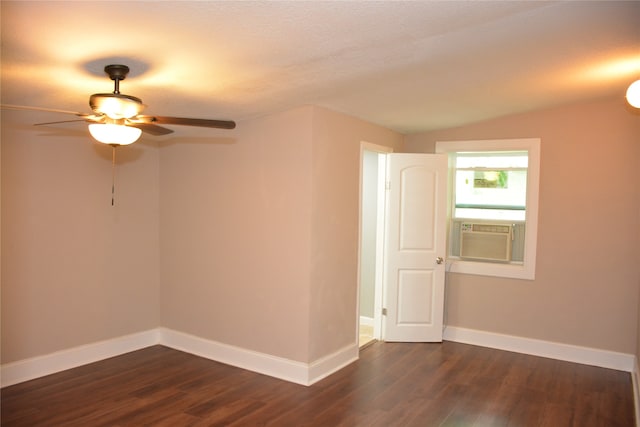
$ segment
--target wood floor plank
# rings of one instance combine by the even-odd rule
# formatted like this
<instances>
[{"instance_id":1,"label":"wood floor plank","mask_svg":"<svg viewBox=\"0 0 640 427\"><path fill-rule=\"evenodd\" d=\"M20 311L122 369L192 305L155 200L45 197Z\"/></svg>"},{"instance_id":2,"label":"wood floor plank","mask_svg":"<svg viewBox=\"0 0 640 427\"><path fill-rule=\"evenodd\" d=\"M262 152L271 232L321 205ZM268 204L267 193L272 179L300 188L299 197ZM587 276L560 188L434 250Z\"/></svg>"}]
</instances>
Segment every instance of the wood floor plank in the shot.
<instances>
[{"instance_id":1,"label":"wood floor plank","mask_svg":"<svg viewBox=\"0 0 640 427\"><path fill-rule=\"evenodd\" d=\"M318 426L370 427L411 426L453 426L476 427L498 426L587 427L630 427L635 425L631 377L629 373L449 342L438 344L384 343L376 342L362 351L359 360L310 387L302 386L215 362L161 346L156 346L5 388L0 391L1 426L10 427L141 426Z\"/></svg>"}]
</instances>

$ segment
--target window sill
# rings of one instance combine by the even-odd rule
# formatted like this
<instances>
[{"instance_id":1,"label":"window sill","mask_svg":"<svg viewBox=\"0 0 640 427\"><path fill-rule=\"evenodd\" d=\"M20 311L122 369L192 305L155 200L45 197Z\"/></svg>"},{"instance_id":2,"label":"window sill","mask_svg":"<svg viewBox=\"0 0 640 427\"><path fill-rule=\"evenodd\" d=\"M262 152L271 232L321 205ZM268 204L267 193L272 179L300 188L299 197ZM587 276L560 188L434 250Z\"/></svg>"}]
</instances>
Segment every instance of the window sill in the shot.
<instances>
[{"instance_id":1,"label":"window sill","mask_svg":"<svg viewBox=\"0 0 640 427\"><path fill-rule=\"evenodd\" d=\"M535 280L535 270L523 264L506 264L486 262L471 261L467 261L457 258L449 258L446 262L446 272L476 275L499 277L530 280Z\"/></svg>"}]
</instances>

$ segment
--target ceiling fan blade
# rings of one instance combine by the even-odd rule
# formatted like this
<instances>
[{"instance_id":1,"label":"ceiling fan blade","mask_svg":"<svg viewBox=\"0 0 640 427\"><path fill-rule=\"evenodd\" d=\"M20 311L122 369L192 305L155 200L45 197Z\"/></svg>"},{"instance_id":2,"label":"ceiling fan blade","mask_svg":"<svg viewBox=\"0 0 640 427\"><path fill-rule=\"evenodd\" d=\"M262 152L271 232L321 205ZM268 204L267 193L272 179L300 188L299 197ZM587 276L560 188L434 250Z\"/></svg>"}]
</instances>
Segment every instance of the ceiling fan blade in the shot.
<instances>
[{"instance_id":1,"label":"ceiling fan blade","mask_svg":"<svg viewBox=\"0 0 640 427\"><path fill-rule=\"evenodd\" d=\"M173 133L173 130L159 126L149 123L132 123L127 125L133 127L143 130L142 131L151 135L158 136Z\"/></svg>"},{"instance_id":2,"label":"ceiling fan blade","mask_svg":"<svg viewBox=\"0 0 640 427\"><path fill-rule=\"evenodd\" d=\"M73 120L55 121L51 122L37 123L33 125L36 126L43 126L55 124L69 123L74 122L94 122L94 120L82 119L75 119Z\"/></svg>"},{"instance_id":3,"label":"ceiling fan blade","mask_svg":"<svg viewBox=\"0 0 640 427\"><path fill-rule=\"evenodd\" d=\"M65 110L37 107L16 105L6 104L0 104L0 109L20 110L24 110L37 111L58 113L69 114L75 115L81 117L88 116L87 114L83 113Z\"/></svg>"},{"instance_id":4,"label":"ceiling fan blade","mask_svg":"<svg viewBox=\"0 0 640 427\"><path fill-rule=\"evenodd\" d=\"M236 125L233 121L207 119L185 118L161 116L137 116L137 118L149 123L173 125L194 126L211 128L230 129L234 129Z\"/></svg>"}]
</instances>

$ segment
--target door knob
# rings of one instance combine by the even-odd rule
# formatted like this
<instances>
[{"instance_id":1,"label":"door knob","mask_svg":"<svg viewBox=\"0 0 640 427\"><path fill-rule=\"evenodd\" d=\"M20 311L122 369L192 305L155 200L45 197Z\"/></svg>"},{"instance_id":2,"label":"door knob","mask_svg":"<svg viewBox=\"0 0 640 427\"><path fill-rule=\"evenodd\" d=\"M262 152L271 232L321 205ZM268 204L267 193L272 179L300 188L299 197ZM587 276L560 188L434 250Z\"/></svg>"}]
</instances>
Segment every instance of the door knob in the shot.
<instances>
[{"instance_id":1,"label":"door knob","mask_svg":"<svg viewBox=\"0 0 640 427\"><path fill-rule=\"evenodd\" d=\"M444 261L443 257L437 257L436 259L436 263L438 264L442 264Z\"/></svg>"}]
</instances>

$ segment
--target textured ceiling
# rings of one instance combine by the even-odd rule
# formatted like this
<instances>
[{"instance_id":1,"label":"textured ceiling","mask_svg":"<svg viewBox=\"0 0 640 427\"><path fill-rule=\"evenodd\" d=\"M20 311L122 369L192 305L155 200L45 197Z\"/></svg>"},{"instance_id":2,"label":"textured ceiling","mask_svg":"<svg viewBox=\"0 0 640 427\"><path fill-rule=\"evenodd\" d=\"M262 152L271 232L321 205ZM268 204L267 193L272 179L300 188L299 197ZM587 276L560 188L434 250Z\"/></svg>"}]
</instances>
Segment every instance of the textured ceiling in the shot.
<instances>
[{"instance_id":1,"label":"textured ceiling","mask_svg":"<svg viewBox=\"0 0 640 427\"><path fill-rule=\"evenodd\" d=\"M88 96L95 92L109 92L114 88L101 69L109 63L126 63L133 71L120 87L121 92L143 98L149 114L243 120L307 104L321 105L405 133L445 128L518 112L606 96L624 96L625 87L640 76L640 1L596 1L584 2L402 1L178 2L56 2L1 1L2 103L88 112Z\"/></svg>"}]
</instances>

